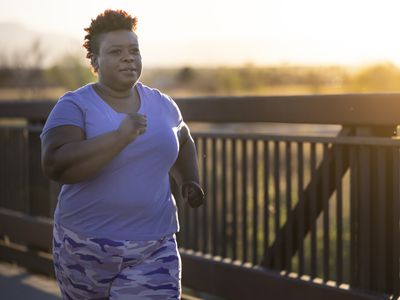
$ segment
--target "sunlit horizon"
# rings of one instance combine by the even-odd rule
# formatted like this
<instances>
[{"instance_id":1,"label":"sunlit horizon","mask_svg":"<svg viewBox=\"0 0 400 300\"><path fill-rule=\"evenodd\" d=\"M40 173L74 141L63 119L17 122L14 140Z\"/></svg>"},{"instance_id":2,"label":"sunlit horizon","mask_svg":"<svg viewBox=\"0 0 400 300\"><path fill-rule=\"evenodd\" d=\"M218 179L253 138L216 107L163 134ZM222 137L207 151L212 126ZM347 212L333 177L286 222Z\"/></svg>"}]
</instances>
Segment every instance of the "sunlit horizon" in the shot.
<instances>
[{"instance_id":1,"label":"sunlit horizon","mask_svg":"<svg viewBox=\"0 0 400 300\"><path fill-rule=\"evenodd\" d=\"M246 64L261 65L295 64L302 65L359 65L377 62L389 62L400 65L400 40L397 36L400 20L397 15L400 10L400 2L388 0L376 1L343 1L328 2L313 0L298 1L292 0L274 1L270 0L260 1L253 0L243 1L228 0L212 1L147 1L143 0L129 1L92 0L88 1L60 1L40 0L36 1L20 0L8 1L0 0L0 23L10 22L17 23L34 31L59 34L71 36L80 43L84 35L83 28L89 26L91 18L108 8L121 8L139 17L138 32L145 64L151 67L188 65L195 66L238 66Z\"/></svg>"}]
</instances>

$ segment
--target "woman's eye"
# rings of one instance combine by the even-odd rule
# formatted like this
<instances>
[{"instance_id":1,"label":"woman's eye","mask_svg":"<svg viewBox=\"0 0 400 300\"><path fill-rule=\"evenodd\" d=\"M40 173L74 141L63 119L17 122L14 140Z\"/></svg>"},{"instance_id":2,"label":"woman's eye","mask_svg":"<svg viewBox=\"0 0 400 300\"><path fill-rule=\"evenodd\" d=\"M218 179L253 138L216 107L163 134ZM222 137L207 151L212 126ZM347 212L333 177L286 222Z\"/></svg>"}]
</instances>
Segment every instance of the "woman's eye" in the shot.
<instances>
[{"instance_id":1,"label":"woman's eye","mask_svg":"<svg viewBox=\"0 0 400 300\"><path fill-rule=\"evenodd\" d=\"M121 52L121 50L117 49L113 50L110 52L113 54L120 54Z\"/></svg>"}]
</instances>

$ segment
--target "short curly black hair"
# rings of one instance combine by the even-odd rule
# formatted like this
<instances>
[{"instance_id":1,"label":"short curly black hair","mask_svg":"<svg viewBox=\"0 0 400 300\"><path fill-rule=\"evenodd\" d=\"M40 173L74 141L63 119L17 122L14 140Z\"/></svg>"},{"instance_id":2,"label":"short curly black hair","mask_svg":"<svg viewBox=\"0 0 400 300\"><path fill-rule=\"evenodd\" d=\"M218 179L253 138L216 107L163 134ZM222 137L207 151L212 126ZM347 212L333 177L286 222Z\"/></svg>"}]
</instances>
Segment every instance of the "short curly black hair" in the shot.
<instances>
[{"instance_id":1,"label":"short curly black hair","mask_svg":"<svg viewBox=\"0 0 400 300\"><path fill-rule=\"evenodd\" d=\"M98 54L99 50L99 36L104 33L112 31L121 30L129 30L135 32L138 20L137 17L133 17L124 10L116 10L106 9L103 13L99 14L96 18L91 20L91 23L89 27L84 29L87 33L85 37L83 46L87 51L86 58L92 59L94 54Z\"/></svg>"}]
</instances>

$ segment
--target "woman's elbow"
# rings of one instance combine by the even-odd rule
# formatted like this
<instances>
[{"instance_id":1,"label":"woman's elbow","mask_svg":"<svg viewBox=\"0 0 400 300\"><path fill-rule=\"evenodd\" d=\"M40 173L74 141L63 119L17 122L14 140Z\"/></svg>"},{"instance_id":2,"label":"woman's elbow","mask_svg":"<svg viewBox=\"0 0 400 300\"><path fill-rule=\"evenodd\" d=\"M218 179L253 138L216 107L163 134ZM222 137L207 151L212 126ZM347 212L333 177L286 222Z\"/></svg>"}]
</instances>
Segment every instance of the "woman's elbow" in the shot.
<instances>
[{"instance_id":1,"label":"woman's elbow","mask_svg":"<svg viewBox=\"0 0 400 300\"><path fill-rule=\"evenodd\" d=\"M73 184L81 182L87 179L87 174L81 170L72 169L62 165L54 160L45 156L42 159L42 169L45 176L49 179L57 182L63 184Z\"/></svg>"},{"instance_id":2,"label":"woman's elbow","mask_svg":"<svg viewBox=\"0 0 400 300\"><path fill-rule=\"evenodd\" d=\"M42 155L41 164L42 170L45 176L50 179L54 181L59 181L60 179L60 172L56 162L51 156L44 154Z\"/></svg>"}]
</instances>

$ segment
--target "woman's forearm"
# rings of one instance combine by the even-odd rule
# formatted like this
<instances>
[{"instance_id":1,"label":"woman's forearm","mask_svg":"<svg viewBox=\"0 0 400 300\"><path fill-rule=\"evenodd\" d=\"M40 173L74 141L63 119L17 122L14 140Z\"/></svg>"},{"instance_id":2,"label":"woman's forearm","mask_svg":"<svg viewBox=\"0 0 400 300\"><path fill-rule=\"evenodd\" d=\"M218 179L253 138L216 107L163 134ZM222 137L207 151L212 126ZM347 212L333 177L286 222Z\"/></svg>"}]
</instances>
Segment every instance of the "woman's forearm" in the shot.
<instances>
[{"instance_id":1,"label":"woman's forearm","mask_svg":"<svg viewBox=\"0 0 400 300\"><path fill-rule=\"evenodd\" d=\"M171 171L172 175L176 181L178 185L185 181L194 181L199 184L199 172L198 165L196 148L193 139L189 136L181 147L178 157Z\"/></svg>"},{"instance_id":2,"label":"woman's forearm","mask_svg":"<svg viewBox=\"0 0 400 300\"><path fill-rule=\"evenodd\" d=\"M55 150L53 158L54 164L52 168L52 179L64 183L75 183L87 180L95 175L127 145L126 140L121 137L117 130L96 137L91 139L68 143Z\"/></svg>"},{"instance_id":3,"label":"woman's forearm","mask_svg":"<svg viewBox=\"0 0 400 300\"><path fill-rule=\"evenodd\" d=\"M174 178L178 188L175 192L174 196L179 198L182 197L192 208L196 208L200 206L204 203L204 197L205 195L199 183L199 174L196 149L194 142L189 133L182 145L177 159L172 169L171 170L171 174Z\"/></svg>"}]
</instances>

